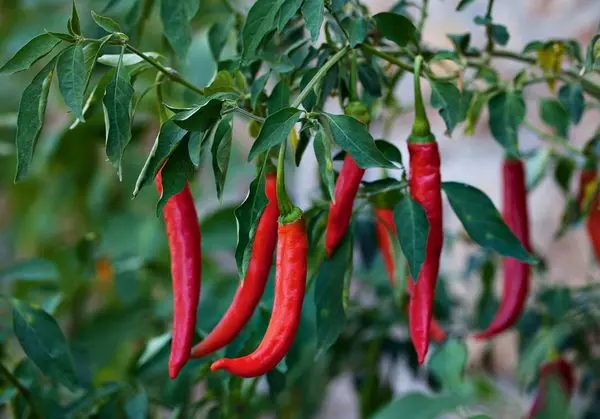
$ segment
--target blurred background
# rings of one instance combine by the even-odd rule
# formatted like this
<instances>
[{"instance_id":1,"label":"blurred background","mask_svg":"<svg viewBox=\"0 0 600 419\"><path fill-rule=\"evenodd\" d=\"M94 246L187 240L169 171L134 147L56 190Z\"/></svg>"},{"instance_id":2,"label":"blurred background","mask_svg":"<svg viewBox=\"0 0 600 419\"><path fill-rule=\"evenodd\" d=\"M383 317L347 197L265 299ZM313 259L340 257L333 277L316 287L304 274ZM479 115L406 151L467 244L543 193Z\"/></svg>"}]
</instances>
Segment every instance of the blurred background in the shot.
<instances>
[{"instance_id":1,"label":"blurred background","mask_svg":"<svg viewBox=\"0 0 600 419\"><path fill-rule=\"evenodd\" d=\"M168 329L171 316L170 276L163 221L155 216L156 192L148 187L133 201L131 197L135 181L157 133L158 125L153 102L142 98L136 114L133 139L125 154L122 183L104 155L104 122L100 108L84 124L70 130L72 120L54 84L50 94L44 130L36 150L33 169L25 181L14 185L16 113L21 93L36 72L32 71L9 76L0 75L0 292L37 303L56 316L70 340L80 379L94 386L109 382L125 383L128 400L143 386L150 400L166 409L178 406L184 389L190 388L205 361L193 362L183 379L166 383L164 334ZM345 333L329 355L299 375L279 406L302 406L304 416L286 416L279 412L276 417L360 418L380 398L417 389L428 391L433 385L427 377L414 373L414 361L403 325L392 329L394 340L375 330L380 339L359 339L361 329L387 327L403 315L394 309L381 261L376 254L372 267L356 269L352 292L354 304ZM233 209L244 199L255 168L245 160L251 144L244 121L236 117L231 162L223 200L218 201L209 163L203 166L193 187L202 228L204 279L198 333L209 331L230 301L237 275L233 253L237 237ZM547 261L546 270L535 277L538 288L552 284L581 285L599 278L583 228L571 230L558 240L553 239L567 198L548 170L546 178L530 193L530 215L534 250ZM511 36L507 48L519 51L532 39L573 38L586 45L596 31L600 18L600 3L596 0L497 0L494 11L495 21L507 26ZM446 202L444 223L449 237L443 259L437 314L452 332L466 331L481 289L480 268L488 255L458 239L460 225ZM465 137L459 127L450 139L436 110L429 111L441 147L443 180L463 181L484 190L499 206L502 149L490 136L485 111L473 136ZM0 59L2 63L30 39L43 31L62 31L72 6L67 0L0 0ZM145 51L165 49L156 9L142 29L134 1L77 0L84 33L95 38L103 33L91 23L89 10L106 11L123 25L135 44ZM465 12L455 13L456 0L431 0L423 38L436 47L452 47L446 35L471 31L474 45L484 45L483 28L472 23L475 16L485 14L486 1L476 1ZM469 341L469 366L476 368L485 362L520 412L530 401L513 382L520 344L517 333L507 333L494 342L491 354ZM203 87L215 77L217 67L208 48L206 30L227 11L219 0L203 0L193 23L195 30L189 60L176 66L186 78ZM299 168L289 175L291 197L305 209L318 197L318 174L314 155L309 149ZM526 91L528 124L519 135L522 149L536 149L541 143L538 131L548 131L538 118L538 98L550 94L544 84ZM391 140L403 151L412 120L410 111L389 117L382 115L371 124L373 137ZM13 338L9 310L0 304L0 339L9 363L19 363L22 352ZM596 129L600 115L597 109L586 113L584 120L570 131L570 141L577 146L585 143ZM412 78L406 76L396 91L399 102L410 109ZM523 67L507 60L498 63L503 78L510 79ZM392 1L366 0L372 14L392 8ZM153 75L142 74L135 84L139 93L152 84ZM263 327L267 312L257 313L255 330ZM516 417L514 411L505 412L499 406L495 417ZM390 380L370 382L378 369ZM377 179L382 173L368 170L366 179ZM358 219L357 229L370 227L369 221ZM539 161L530 161L528 170L539 171ZM197 388L200 395L207 389L205 382ZM366 398L360 391L381 395ZM458 307L449 319L451 303ZM300 332L311 335L308 326ZM266 307L272 297L265 296Z\"/></svg>"}]
</instances>

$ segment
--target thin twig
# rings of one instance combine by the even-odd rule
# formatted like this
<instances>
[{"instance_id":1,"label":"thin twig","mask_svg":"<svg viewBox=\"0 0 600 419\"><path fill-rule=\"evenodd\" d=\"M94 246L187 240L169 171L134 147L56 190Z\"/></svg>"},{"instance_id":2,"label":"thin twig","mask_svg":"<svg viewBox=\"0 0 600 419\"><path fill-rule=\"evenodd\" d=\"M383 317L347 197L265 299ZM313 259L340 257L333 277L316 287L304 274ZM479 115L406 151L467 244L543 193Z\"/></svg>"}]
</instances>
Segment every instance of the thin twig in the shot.
<instances>
[{"instance_id":1,"label":"thin twig","mask_svg":"<svg viewBox=\"0 0 600 419\"><path fill-rule=\"evenodd\" d=\"M31 410L35 417L41 417L39 413L35 402L30 391L22 385L19 381L4 365L5 364L0 363L0 376L4 377L12 386L16 388L21 395L26 399L29 406Z\"/></svg>"}]
</instances>

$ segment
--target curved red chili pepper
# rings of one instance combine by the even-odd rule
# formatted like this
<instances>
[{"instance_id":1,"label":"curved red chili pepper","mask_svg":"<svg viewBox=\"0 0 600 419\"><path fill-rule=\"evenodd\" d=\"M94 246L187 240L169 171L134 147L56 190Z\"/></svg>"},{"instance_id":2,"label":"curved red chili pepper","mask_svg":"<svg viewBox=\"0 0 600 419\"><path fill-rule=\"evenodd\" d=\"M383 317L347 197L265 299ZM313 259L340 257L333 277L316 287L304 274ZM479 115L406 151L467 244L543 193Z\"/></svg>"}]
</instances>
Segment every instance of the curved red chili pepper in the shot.
<instances>
[{"instance_id":1,"label":"curved red chili pepper","mask_svg":"<svg viewBox=\"0 0 600 419\"><path fill-rule=\"evenodd\" d=\"M589 212L586 219L586 229L592 245L596 257L600 262L600 198L596 192L595 196L591 200ZM583 205L585 197L586 189L596 181L597 175L597 171L594 169L583 169L580 175L580 187L578 197L578 202L581 209Z\"/></svg>"},{"instance_id":2,"label":"curved red chili pepper","mask_svg":"<svg viewBox=\"0 0 600 419\"><path fill-rule=\"evenodd\" d=\"M475 334L475 338L482 339L489 338L501 333L513 325L519 318L524 308L530 288L530 266L513 258L503 258L503 269L504 273L503 292L500 306L493 320L485 331ZM503 163L503 216L507 225L528 251L531 249L529 235L529 223L527 205L527 196L524 165L521 160L508 158Z\"/></svg>"},{"instance_id":3,"label":"curved red chili pepper","mask_svg":"<svg viewBox=\"0 0 600 419\"><path fill-rule=\"evenodd\" d=\"M336 183L334 194L334 200L331 204L328 216L326 234L325 244L327 255L331 257L345 234L351 219L354 201L360 185L361 180L366 170L359 167L348 153L345 158L341 171Z\"/></svg>"},{"instance_id":4,"label":"curved red chili pepper","mask_svg":"<svg viewBox=\"0 0 600 419\"><path fill-rule=\"evenodd\" d=\"M550 377L555 377L558 381L567 397L570 399L575 387L575 378L573 368L565 359L561 358L543 366L540 371L540 375L539 388L529 416L530 419L536 418L537 413L543 408L547 395L547 384Z\"/></svg>"},{"instance_id":5,"label":"curved red chili pepper","mask_svg":"<svg viewBox=\"0 0 600 419\"><path fill-rule=\"evenodd\" d=\"M223 358L211 364L211 370L225 369L231 373L244 378L256 377L266 373L275 367L284 357L293 343L300 321L306 283L308 242L304 218L299 218L286 224L279 223L276 264L275 293L272 313L266 333L258 347L252 354L233 359Z\"/></svg>"},{"instance_id":6,"label":"curved red chili pepper","mask_svg":"<svg viewBox=\"0 0 600 419\"><path fill-rule=\"evenodd\" d=\"M430 327L436 282L439 270L439 264L443 243L442 209L441 190L440 159L437 143L409 143L408 147L410 155L410 174L409 183L411 196L424 208L429 224L429 231L426 246L426 255L419 274L409 305L409 321L411 338L417 352L419 363L423 363L428 350L429 343Z\"/></svg>"},{"instance_id":7,"label":"curved red chili pepper","mask_svg":"<svg viewBox=\"0 0 600 419\"><path fill-rule=\"evenodd\" d=\"M170 378L174 379L188 360L194 337L201 282L201 238L197 215L192 195L187 182L183 190L168 199L163 211L170 252L172 283L174 301L173 332L168 369ZM162 185L161 176L159 172L155 180L158 191L162 195Z\"/></svg>"},{"instance_id":8,"label":"curved red chili pepper","mask_svg":"<svg viewBox=\"0 0 600 419\"><path fill-rule=\"evenodd\" d=\"M436 318L432 316L430 324L429 333L429 339L434 342L439 343L444 342L447 338L447 333L439 323ZM407 291L410 297L411 296L414 288L414 280L409 275L407 278Z\"/></svg>"},{"instance_id":9,"label":"curved red chili pepper","mask_svg":"<svg viewBox=\"0 0 600 419\"><path fill-rule=\"evenodd\" d=\"M228 310L220 321L206 338L192 349L191 357L202 357L219 349L228 344L235 338L250 319L263 294L268 279L277 240L277 231L279 212L276 191L276 177L274 173L266 175L265 192L269 201L261 217L256 230L251 256L246 275L239 287Z\"/></svg>"}]
</instances>

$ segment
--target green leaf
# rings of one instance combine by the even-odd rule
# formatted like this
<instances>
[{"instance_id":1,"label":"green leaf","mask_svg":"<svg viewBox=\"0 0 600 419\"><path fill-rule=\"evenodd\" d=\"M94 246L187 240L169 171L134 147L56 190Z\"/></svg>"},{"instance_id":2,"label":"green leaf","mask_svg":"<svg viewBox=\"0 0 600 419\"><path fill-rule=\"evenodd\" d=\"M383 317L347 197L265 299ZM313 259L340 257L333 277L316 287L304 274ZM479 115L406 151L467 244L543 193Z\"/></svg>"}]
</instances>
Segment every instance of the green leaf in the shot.
<instances>
[{"instance_id":1,"label":"green leaf","mask_svg":"<svg viewBox=\"0 0 600 419\"><path fill-rule=\"evenodd\" d=\"M457 11L461 11L463 10L475 0L461 0L457 6L456 9Z\"/></svg>"},{"instance_id":2,"label":"green leaf","mask_svg":"<svg viewBox=\"0 0 600 419\"><path fill-rule=\"evenodd\" d=\"M91 14L93 19L96 24L107 32L112 33L118 32L122 32L122 31L118 23L111 18L110 17L102 16L96 13L92 9Z\"/></svg>"},{"instance_id":3,"label":"green leaf","mask_svg":"<svg viewBox=\"0 0 600 419\"><path fill-rule=\"evenodd\" d=\"M78 387L78 381L72 357L66 340L55 319L47 312L16 299L11 299L14 332L25 353L36 365L41 371L52 379L57 381L73 392Z\"/></svg>"},{"instance_id":4,"label":"green leaf","mask_svg":"<svg viewBox=\"0 0 600 419\"><path fill-rule=\"evenodd\" d=\"M354 118L346 115L335 115L327 113L322 113L323 117L327 119L329 128L334 141L343 149L347 151L361 168L377 167L390 168L396 168L396 166L385 157L377 147L366 126Z\"/></svg>"},{"instance_id":5,"label":"green leaf","mask_svg":"<svg viewBox=\"0 0 600 419\"><path fill-rule=\"evenodd\" d=\"M17 182L21 180L27 175L33 156L34 151L43 125L47 101L52 79L56 59L54 59L39 72L25 89L21 97L17 119L16 145L17 165L15 180Z\"/></svg>"},{"instance_id":6,"label":"green leaf","mask_svg":"<svg viewBox=\"0 0 600 419\"><path fill-rule=\"evenodd\" d=\"M49 260L41 259L32 259L15 263L1 270L0 271L0 282L5 281L23 280L32 281L55 281L59 279L59 272L55 264Z\"/></svg>"},{"instance_id":7,"label":"green leaf","mask_svg":"<svg viewBox=\"0 0 600 419\"><path fill-rule=\"evenodd\" d=\"M245 93L246 87L244 78L239 76L239 71L234 74L226 70L220 70L217 74L215 78L209 86L204 89L205 94L210 95L221 93L235 93L241 96Z\"/></svg>"},{"instance_id":8,"label":"green leaf","mask_svg":"<svg viewBox=\"0 0 600 419\"><path fill-rule=\"evenodd\" d=\"M187 136L176 148L167 161L161 171L161 177L163 189L161 197L157 204L157 216L162 211L169 198L182 191L185 186L194 174L196 169L189 156L188 147L189 136Z\"/></svg>"},{"instance_id":9,"label":"green leaf","mask_svg":"<svg viewBox=\"0 0 600 419\"><path fill-rule=\"evenodd\" d=\"M257 0L253 5L249 11L246 20L242 33L243 47L243 58L248 59L254 57L257 49L265 36L270 32L276 29L277 23L275 20L285 0Z\"/></svg>"},{"instance_id":10,"label":"green leaf","mask_svg":"<svg viewBox=\"0 0 600 419\"><path fill-rule=\"evenodd\" d=\"M126 401L124 408L126 415L127 419L146 419L148 416L149 402L148 397L145 391L142 391L137 394Z\"/></svg>"},{"instance_id":11,"label":"green leaf","mask_svg":"<svg viewBox=\"0 0 600 419\"><path fill-rule=\"evenodd\" d=\"M598 45L600 45L600 33L597 33L591 40L587 47L586 52L586 56L585 60L584 65L587 70L595 70L600 68L600 51Z\"/></svg>"},{"instance_id":12,"label":"green leaf","mask_svg":"<svg viewBox=\"0 0 600 419\"><path fill-rule=\"evenodd\" d=\"M564 344L564 342L572 332L572 326L568 324L563 323L554 326L550 329L540 329L533 341L525 350L520 359L517 375L521 383L527 385L533 380L537 373L538 368L547 358L549 353Z\"/></svg>"},{"instance_id":13,"label":"green leaf","mask_svg":"<svg viewBox=\"0 0 600 419\"><path fill-rule=\"evenodd\" d=\"M252 108L255 108L259 97L263 91L268 80L270 76L270 71L269 71L255 80L251 87L251 104Z\"/></svg>"},{"instance_id":14,"label":"green leaf","mask_svg":"<svg viewBox=\"0 0 600 419\"><path fill-rule=\"evenodd\" d=\"M460 53L465 53L468 49L470 44L471 38L471 33L463 33L461 34L448 34L447 36L452 43L456 51Z\"/></svg>"},{"instance_id":15,"label":"green leaf","mask_svg":"<svg viewBox=\"0 0 600 419\"><path fill-rule=\"evenodd\" d=\"M551 159L552 153L552 149L549 147L544 147L536 150L534 155L528 158L526 167L527 171L527 187L528 191L533 190L540 182L544 177Z\"/></svg>"},{"instance_id":16,"label":"green leaf","mask_svg":"<svg viewBox=\"0 0 600 419\"><path fill-rule=\"evenodd\" d=\"M142 188L152 182L159 170L167 159L175 150L186 134L186 131L178 126L171 118L162 124L160 131L155 141L152 149L138 177L133 195L136 196Z\"/></svg>"},{"instance_id":17,"label":"green leaf","mask_svg":"<svg viewBox=\"0 0 600 419\"><path fill-rule=\"evenodd\" d=\"M303 0L285 0L280 9L279 13L279 17L277 21L277 30L282 31L288 23L295 15L299 10L302 4Z\"/></svg>"},{"instance_id":18,"label":"green leaf","mask_svg":"<svg viewBox=\"0 0 600 419\"><path fill-rule=\"evenodd\" d=\"M291 130L298 121L301 114L300 110L293 108L284 108L274 113L268 117L262 127L258 137L252 146L249 153L248 161L253 160L257 155L266 151L280 144L286 140Z\"/></svg>"},{"instance_id":19,"label":"green leaf","mask_svg":"<svg viewBox=\"0 0 600 419\"><path fill-rule=\"evenodd\" d=\"M462 111L461 100L461 94L457 87L452 83L431 81L430 84L432 89L431 98L431 103L432 107L439 109L439 113L443 118L447 128L448 135L450 135L457 124L462 121L464 116Z\"/></svg>"},{"instance_id":20,"label":"green leaf","mask_svg":"<svg viewBox=\"0 0 600 419\"><path fill-rule=\"evenodd\" d=\"M222 198L224 186L227 174L232 144L232 122L233 118L231 114L224 117L220 122L216 129L214 139L211 150L212 154L212 163L215 179L218 199Z\"/></svg>"},{"instance_id":21,"label":"green leaf","mask_svg":"<svg viewBox=\"0 0 600 419\"><path fill-rule=\"evenodd\" d=\"M66 104L75 117L79 119L83 119L83 103L85 90L86 74L84 63L84 54L82 44L77 44L64 50L60 55L57 64L57 72L59 88Z\"/></svg>"},{"instance_id":22,"label":"green leaf","mask_svg":"<svg viewBox=\"0 0 600 419\"><path fill-rule=\"evenodd\" d=\"M493 136L498 142L509 154L518 155L518 130L525 117L526 107L522 92L510 91L506 91L496 95L488 102L489 116L489 125Z\"/></svg>"},{"instance_id":23,"label":"green leaf","mask_svg":"<svg viewBox=\"0 0 600 419\"><path fill-rule=\"evenodd\" d=\"M136 54L130 53L132 54L104 54L97 59L98 63L116 68L120 63L124 66L128 67L136 65L140 63L145 62L143 58ZM161 61L162 57L159 53L150 51L148 52L144 52L145 55L156 60Z\"/></svg>"},{"instance_id":24,"label":"green leaf","mask_svg":"<svg viewBox=\"0 0 600 419\"><path fill-rule=\"evenodd\" d=\"M192 41L192 34L189 21L193 16L189 16L189 11L185 1L179 0L160 0L160 15L163 26L164 34L179 59L183 61L186 56Z\"/></svg>"},{"instance_id":25,"label":"green leaf","mask_svg":"<svg viewBox=\"0 0 600 419\"><path fill-rule=\"evenodd\" d=\"M366 92L375 98L381 97L382 93L381 88L381 83L380 79L379 74L372 65L366 63L358 65L358 77Z\"/></svg>"},{"instance_id":26,"label":"green leaf","mask_svg":"<svg viewBox=\"0 0 600 419\"><path fill-rule=\"evenodd\" d=\"M190 132L190 137L188 143L188 150L190 159L196 168L200 167L203 156L210 141L213 136L214 130L214 126L203 132Z\"/></svg>"},{"instance_id":27,"label":"green leaf","mask_svg":"<svg viewBox=\"0 0 600 419\"><path fill-rule=\"evenodd\" d=\"M317 41L319 36L324 17L324 0L305 0L301 10L306 25L311 37L313 43Z\"/></svg>"},{"instance_id":28,"label":"green leaf","mask_svg":"<svg viewBox=\"0 0 600 419\"><path fill-rule=\"evenodd\" d=\"M498 24L492 24L491 26L492 36L493 40L498 44L502 46L506 46L509 40L510 36L506 26Z\"/></svg>"},{"instance_id":29,"label":"green leaf","mask_svg":"<svg viewBox=\"0 0 600 419\"><path fill-rule=\"evenodd\" d=\"M229 15L214 23L209 30L208 35L208 41L211 52L216 61L219 61L222 52L234 28L235 19L235 15Z\"/></svg>"},{"instance_id":30,"label":"green leaf","mask_svg":"<svg viewBox=\"0 0 600 419\"><path fill-rule=\"evenodd\" d=\"M105 118L106 134L106 155L116 168L121 178L121 162L124 151L131 138L131 106L134 92L127 69L123 65L119 65L116 70L112 79L106 87L103 99L103 105Z\"/></svg>"},{"instance_id":31,"label":"green leaf","mask_svg":"<svg viewBox=\"0 0 600 419\"><path fill-rule=\"evenodd\" d=\"M564 138L568 138L568 131L570 123L570 117L566 108L558 101L554 99L542 99L540 102L540 115L542 120L548 125L553 128L555 134Z\"/></svg>"},{"instance_id":32,"label":"green leaf","mask_svg":"<svg viewBox=\"0 0 600 419\"><path fill-rule=\"evenodd\" d=\"M417 280L419 276L420 270L425 259L426 252L427 238L429 231L429 223L425 211L421 205L410 197L406 196L394 209L394 220L397 227L399 243L403 253L407 260L412 277Z\"/></svg>"},{"instance_id":33,"label":"green leaf","mask_svg":"<svg viewBox=\"0 0 600 419\"><path fill-rule=\"evenodd\" d=\"M10 74L28 69L39 60L51 52L61 41L49 34L45 33L37 36L32 39L18 51L0 68L0 73L5 73Z\"/></svg>"},{"instance_id":34,"label":"green leaf","mask_svg":"<svg viewBox=\"0 0 600 419\"><path fill-rule=\"evenodd\" d=\"M332 157L332 142L321 127L314 138L313 147L319 170L321 180L325 186L325 190L327 193L326 200L333 200L335 185L335 176Z\"/></svg>"},{"instance_id":35,"label":"green leaf","mask_svg":"<svg viewBox=\"0 0 600 419\"><path fill-rule=\"evenodd\" d=\"M544 378L544 395L539 397L543 397L540 409L536 414L533 419L565 419L574 417L570 413L570 395L566 394L563 379L559 374L553 374Z\"/></svg>"},{"instance_id":36,"label":"green leaf","mask_svg":"<svg viewBox=\"0 0 600 419\"><path fill-rule=\"evenodd\" d=\"M172 119L179 126L189 131L203 132L207 130L215 124L220 119L223 102L222 100L210 98L203 98L200 104L194 107L175 114Z\"/></svg>"},{"instance_id":37,"label":"green leaf","mask_svg":"<svg viewBox=\"0 0 600 419\"><path fill-rule=\"evenodd\" d=\"M382 139L380 139L375 141L376 146L381 152L388 160L399 164L400 166L402 163L402 155L399 149L392 143Z\"/></svg>"},{"instance_id":38,"label":"green leaf","mask_svg":"<svg viewBox=\"0 0 600 419\"><path fill-rule=\"evenodd\" d=\"M373 16L382 35L402 47L406 46L411 42L415 40L417 30L413 23L406 16L394 13L384 12Z\"/></svg>"},{"instance_id":39,"label":"green leaf","mask_svg":"<svg viewBox=\"0 0 600 419\"><path fill-rule=\"evenodd\" d=\"M248 194L244 201L234 212L237 224L238 238L235 255L237 266L241 277L245 277L248 259L247 257L251 252L254 234L262 213L268 202L265 193L265 166L264 164L256 177L250 185Z\"/></svg>"},{"instance_id":40,"label":"green leaf","mask_svg":"<svg viewBox=\"0 0 600 419\"><path fill-rule=\"evenodd\" d=\"M566 84L561 87L559 91L559 97L560 103L568 110L572 123L578 124L581 120L585 107L585 99L583 93L581 83L573 83L571 84Z\"/></svg>"},{"instance_id":41,"label":"green leaf","mask_svg":"<svg viewBox=\"0 0 600 419\"><path fill-rule=\"evenodd\" d=\"M473 135L476 127L481 115L484 106L490 101L491 95L483 93L479 92L476 92L469 105L467 111L466 116L465 135Z\"/></svg>"},{"instance_id":42,"label":"green leaf","mask_svg":"<svg viewBox=\"0 0 600 419\"><path fill-rule=\"evenodd\" d=\"M451 389L454 391L462 387L468 352L465 343L454 339L450 339L437 351L433 354L428 364L429 369L434 373L441 382L445 389Z\"/></svg>"},{"instance_id":43,"label":"green leaf","mask_svg":"<svg viewBox=\"0 0 600 419\"><path fill-rule=\"evenodd\" d=\"M269 115L273 114L281 109L289 107L290 103L290 90L288 85L285 81L280 81L274 88L267 102L267 104Z\"/></svg>"},{"instance_id":44,"label":"green leaf","mask_svg":"<svg viewBox=\"0 0 600 419\"><path fill-rule=\"evenodd\" d=\"M364 41L367 35L367 23L365 19L361 17L346 17L342 22L342 27L348 35L350 47L354 47Z\"/></svg>"},{"instance_id":45,"label":"green leaf","mask_svg":"<svg viewBox=\"0 0 600 419\"><path fill-rule=\"evenodd\" d=\"M504 222L500 214L491 201L483 192L473 186L455 182L443 182L442 187L448 198L452 208L470 237L481 246L487 249L494 250L506 257L511 257L530 264L537 263L536 259L530 255Z\"/></svg>"},{"instance_id":46,"label":"green leaf","mask_svg":"<svg viewBox=\"0 0 600 419\"><path fill-rule=\"evenodd\" d=\"M438 419L445 416L443 414L455 412L460 407L474 402L473 398L455 394L446 394L434 396L430 396L419 393L411 393L395 400L372 416L371 419L396 419L406 417L412 419Z\"/></svg>"},{"instance_id":47,"label":"green leaf","mask_svg":"<svg viewBox=\"0 0 600 419\"><path fill-rule=\"evenodd\" d=\"M72 3L72 11L70 19L68 21L68 27L69 33L73 34L74 35L81 35L81 32L80 21L75 2L75 0L73 0Z\"/></svg>"},{"instance_id":48,"label":"green leaf","mask_svg":"<svg viewBox=\"0 0 600 419\"><path fill-rule=\"evenodd\" d=\"M315 281L315 301L317 332L317 356L323 354L336 340L345 327L346 321L346 307L344 302L346 297L346 281L351 276L353 247L351 229L349 229L333 256L322 263Z\"/></svg>"}]
</instances>

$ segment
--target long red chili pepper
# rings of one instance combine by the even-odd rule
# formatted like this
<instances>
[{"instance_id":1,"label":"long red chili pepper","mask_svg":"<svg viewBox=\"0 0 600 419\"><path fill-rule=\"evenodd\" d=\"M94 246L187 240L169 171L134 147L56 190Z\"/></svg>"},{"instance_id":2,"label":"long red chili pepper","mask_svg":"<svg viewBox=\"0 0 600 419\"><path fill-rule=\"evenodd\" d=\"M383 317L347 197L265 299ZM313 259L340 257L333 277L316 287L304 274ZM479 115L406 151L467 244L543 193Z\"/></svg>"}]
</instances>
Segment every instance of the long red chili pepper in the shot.
<instances>
[{"instance_id":1,"label":"long red chili pepper","mask_svg":"<svg viewBox=\"0 0 600 419\"><path fill-rule=\"evenodd\" d=\"M263 294L268 279L277 240L277 229L279 213L276 192L276 177L274 172L266 175L265 192L269 201L261 217L257 227L247 272L244 280L240 285L229 308L220 321L206 338L192 349L191 357L202 357L219 349L228 344L235 338L250 319Z\"/></svg>"},{"instance_id":2,"label":"long red chili pepper","mask_svg":"<svg viewBox=\"0 0 600 419\"><path fill-rule=\"evenodd\" d=\"M486 330L474 335L479 339L486 339L501 333L513 325L521 315L526 302L530 287L530 266L513 258L503 258L504 279L503 284L503 292L500 306L494 318ZM528 251L531 250L529 234L529 223L527 205L527 196L524 165L522 161L518 159L506 158L503 164L503 216L507 225Z\"/></svg>"},{"instance_id":3,"label":"long red chili pepper","mask_svg":"<svg viewBox=\"0 0 600 419\"><path fill-rule=\"evenodd\" d=\"M547 396L547 390L548 381L553 377L557 380L562 389L569 399L571 398L575 385L575 378L573 368L565 359L561 358L543 366L540 371L540 378L538 392L529 415L529 419L534 419L538 413L544 406Z\"/></svg>"},{"instance_id":4,"label":"long red chili pepper","mask_svg":"<svg viewBox=\"0 0 600 419\"><path fill-rule=\"evenodd\" d=\"M594 195L591 200L589 211L586 220L586 229L595 253L596 258L600 261L600 198L597 192L594 191ZM594 165L589 165L580 173L580 187L578 197L578 201L580 208L583 208L585 201L586 190L596 182L597 176L597 172Z\"/></svg>"},{"instance_id":5,"label":"long red chili pepper","mask_svg":"<svg viewBox=\"0 0 600 419\"><path fill-rule=\"evenodd\" d=\"M441 190L440 157L437 144L431 131L423 103L420 85L420 71L422 63L422 57L417 57L415 64L415 118L411 134L408 140L408 146L410 157L410 172L409 185L412 198L424 208L429 225L429 230L426 246L426 255L409 303L409 326L411 339L416 350L419 364L424 362L429 346L429 339L435 288L439 269L439 264L443 243L442 210Z\"/></svg>"},{"instance_id":6,"label":"long red chili pepper","mask_svg":"<svg viewBox=\"0 0 600 419\"><path fill-rule=\"evenodd\" d=\"M349 225L352 213L354 201L360 185L361 180L366 170L359 167L349 154L347 154L335 186L334 199L330 206L327 223L325 245L327 254L331 257L342 239Z\"/></svg>"},{"instance_id":7,"label":"long red chili pepper","mask_svg":"<svg viewBox=\"0 0 600 419\"><path fill-rule=\"evenodd\" d=\"M292 205L285 189L284 178L284 167L285 143L280 148L277 173L277 198L281 216L279 220L276 262L275 293L272 314L264 337L256 350L250 354L239 358L231 359L223 358L211 364L211 370L226 369L231 373L246 378L255 377L266 373L272 369L282 360L289 350L294 340L300 321L306 284L308 241L304 218L301 210Z\"/></svg>"},{"instance_id":8,"label":"long red chili pepper","mask_svg":"<svg viewBox=\"0 0 600 419\"><path fill-rule=\"evenodd\" d=\"M201 238L197 215L189 185L187 182L183 190L168 199L163 211L170 252L172 281L174 300L173 334L168 368L170 378L174 379L188 360L194 337L201 282ZM162 183L160 172L155 179L158 192L162 195Z\"/></svg>"},{"instance_id":9,"label":"long red chili pepper","mask_svg":"<svg viewBox=\"0 0 600 419\"><path fill-rule=\"evenodd\" d=\"M442 327L434 316L432 316L430 324L429 335L429 339L434 342L440 343L446 340L448 336L446 331ZM411 296L414 288L414 280L409 275L407 278L407 289L409 296Z\"/></svg>"},{"instance_id":10,"label":"long red chili pepper","mask_svg":"<svg viewBox=\"0 0 600 419\"><path fill-rule=\"evenodd\" d=\"M397 232L392 209L376 207L375 210L375 222L377 243L382 255L388 276L389 281L392 287L395 287L397 283L396 276L396 263L390 234L396 236Z\"/></svg>"}]
</instances>

